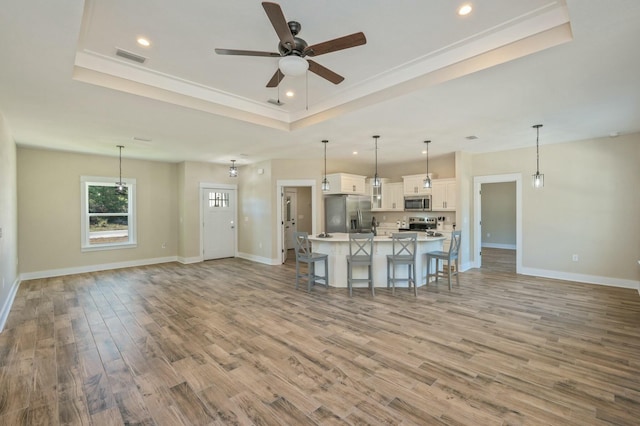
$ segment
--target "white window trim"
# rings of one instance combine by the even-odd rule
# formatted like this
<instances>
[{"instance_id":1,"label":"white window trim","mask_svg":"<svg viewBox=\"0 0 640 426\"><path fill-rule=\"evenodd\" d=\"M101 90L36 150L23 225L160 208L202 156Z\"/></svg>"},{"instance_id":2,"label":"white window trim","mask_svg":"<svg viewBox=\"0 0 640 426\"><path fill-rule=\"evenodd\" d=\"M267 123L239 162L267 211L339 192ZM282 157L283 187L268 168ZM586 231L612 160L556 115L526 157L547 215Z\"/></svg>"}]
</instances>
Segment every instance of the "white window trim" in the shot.
<instances>
[{"instance_id":1,"label":"white window trim","mask_svg":"<svg viewBox=\"0 0 640 426\"><path fill-rule=\"evenodd\" d=\"M81 182L80 186L81 192L81 251L85 252L131 248L137 247L137 232L136 219L137 215L136 206L136 178L122 178L128 188L129 206L128 221L129 241L121 243L97 244L89 244L88 196L88 185L116 186L116 182L120 180L118 177L109 177L81 176Z\"/></svg>"}]
</instances>

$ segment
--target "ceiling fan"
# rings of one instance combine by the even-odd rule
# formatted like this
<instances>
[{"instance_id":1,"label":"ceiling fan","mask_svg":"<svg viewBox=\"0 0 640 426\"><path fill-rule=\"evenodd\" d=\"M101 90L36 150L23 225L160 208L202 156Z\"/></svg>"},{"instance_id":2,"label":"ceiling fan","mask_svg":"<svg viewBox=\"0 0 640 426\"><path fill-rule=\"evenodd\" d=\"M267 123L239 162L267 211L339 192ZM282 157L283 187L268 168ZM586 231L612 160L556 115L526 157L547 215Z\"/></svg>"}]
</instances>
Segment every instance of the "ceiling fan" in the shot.
<instances>
[{"instance_id":1,"label":"ceiling fan","mask_svg":"<svg viewBox=\"0 0 640 426\"><path fill-rule=\"evenodd\" d=\"M280 40L278 44L278 52L272 52L226 49L215 48L216 54L228 55L280 57L279 68L268 82L266 87L277 87L285 75L293 76L302 75L308 70L335 84L341 83L345 78L310 59L304 59L308 56L313 57L361 45L366 43L365 35L361 32L356 33L309 46L306 41L296 36L301 31L301 23L294 21L287 22L279 4L270 2L262 2L263 7Z\"/></svg>"}]
</instances>

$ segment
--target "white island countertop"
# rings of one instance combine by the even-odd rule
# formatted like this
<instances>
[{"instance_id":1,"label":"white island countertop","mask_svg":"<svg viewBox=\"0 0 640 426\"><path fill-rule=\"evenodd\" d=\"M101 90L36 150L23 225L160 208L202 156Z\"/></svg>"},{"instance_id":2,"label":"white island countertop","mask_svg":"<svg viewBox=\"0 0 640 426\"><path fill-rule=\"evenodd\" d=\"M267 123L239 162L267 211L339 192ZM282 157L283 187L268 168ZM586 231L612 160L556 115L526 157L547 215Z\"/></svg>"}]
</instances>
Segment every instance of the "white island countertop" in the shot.
<instances>
[{"instance_id":1,"label":"white island countertop","mask_svg":"<svg viewBox=\"0 0 640 426\"><path fill-rule=\"evenodd\" d=\"M329 262L329 285L333 287L347 287L347 266L346 257L349 253L349 233L332 233L330 237L309 236L309 240L313 242L313 252L327 254ZM373 253L373 274L375 287L386 287L387 267L387 255L392 253L392 237L386 236L374 236ZM426 281L426 253L430 251L442 250L443 242L446 238L445 236L436 237L432 236L427 236L425 232L417 232L418 236L417 245L416 268L416 279L418 286L424 285ZM366 276L366 267L354 268L354 278L361 278ZM395 274L398 278L407 276L407 268L398 267ZM365 283L354 284L354 288L361 287L367 287ZM397 283L397 287L407 287L406 282Z\"/></svg>"},{"instance_id":2,"label":"white island countertop","mask_svg":"<svg viewBox=\"0 0 640 426\"><path fill-rule=\"evenodd\" d=\"M309 236L309 240L313 241L340 242L349 242L349 233L331 233L329 237ZM417 232L419 242L424 241L438 241L443 240L447 237L443 236L436 237L434 236L427 236L425 232ZM374 237L374 242L391 242L392 240L391 235L379 235ZM401 233L411 233L409 232L398 232Z\"/></svg>"}]
</instances>

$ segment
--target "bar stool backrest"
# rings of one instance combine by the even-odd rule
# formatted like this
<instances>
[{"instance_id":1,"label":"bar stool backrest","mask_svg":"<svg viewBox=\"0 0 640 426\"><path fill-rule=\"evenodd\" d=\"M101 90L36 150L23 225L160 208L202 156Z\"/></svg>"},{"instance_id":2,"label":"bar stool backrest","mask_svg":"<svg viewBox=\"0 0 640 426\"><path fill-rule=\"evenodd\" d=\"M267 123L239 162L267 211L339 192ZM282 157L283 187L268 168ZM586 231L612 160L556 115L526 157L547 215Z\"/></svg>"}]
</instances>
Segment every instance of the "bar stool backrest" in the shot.
<instances>
[{"instance_id":1,"label":"bar stool backrest","mask_svg":"<svg viewBox=\"0 0 640 426\"><path fill-rule=\"evenodd\" d=\"M392 233L392 252L394 257L411 257L415 259L416 255L417 237L417 233L411 233L404 232L400 233Z\"/></svg>"}]
</instances>

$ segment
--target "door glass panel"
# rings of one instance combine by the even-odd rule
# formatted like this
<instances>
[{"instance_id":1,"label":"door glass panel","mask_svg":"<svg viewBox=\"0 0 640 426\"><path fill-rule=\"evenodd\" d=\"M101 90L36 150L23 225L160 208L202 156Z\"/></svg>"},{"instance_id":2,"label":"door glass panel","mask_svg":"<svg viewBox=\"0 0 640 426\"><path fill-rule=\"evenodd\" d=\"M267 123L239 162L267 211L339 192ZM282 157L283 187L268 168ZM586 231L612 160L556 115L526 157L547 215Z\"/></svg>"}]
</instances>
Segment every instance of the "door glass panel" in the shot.
<instances>
[{"instance_id":1,"label":"door glass panel","mask_svg":"<svg viewBox=\"0 0 640 426\"><path fill-rule=\"evenodd\" d=\"M209 207L216 208L224 208L229 207L229 193L225 192L209 192L209 198L208 196L209 203Z\"/></svg>"},{"instance_id":2,"label":"door glass panel","mask_svg":"<svg viewBox=\"0 0 640 426\"><path fill-rule=\"evenodd\" d=\"M291 221L291 198L290 196L286 196L286 221Z\"/></svg>"}]
</instances>

